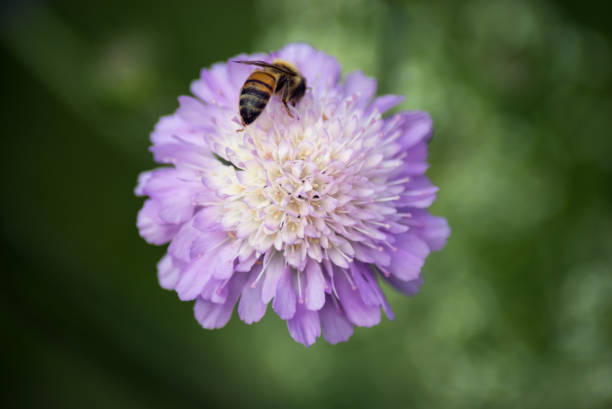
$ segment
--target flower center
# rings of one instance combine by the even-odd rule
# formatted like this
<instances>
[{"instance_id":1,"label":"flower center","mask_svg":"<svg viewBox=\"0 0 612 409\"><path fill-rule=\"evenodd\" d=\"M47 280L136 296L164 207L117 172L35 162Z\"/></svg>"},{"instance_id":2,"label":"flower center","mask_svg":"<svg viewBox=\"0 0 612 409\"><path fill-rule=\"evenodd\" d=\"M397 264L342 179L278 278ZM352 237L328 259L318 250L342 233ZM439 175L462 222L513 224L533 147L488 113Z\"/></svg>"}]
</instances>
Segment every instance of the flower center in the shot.
<instances>
[{"instance_id":1,"label":"flower center","mask_svg":"<svg viewBox=\"0 0 612 409\"><path fill-rule=\"evenodd\" d=\"M222 202L223 226L259 254L275 249L283 254L288 263L300 271L304 268L309 257L319 263L326 259L346 269L359 250L365 248L380 250L382 246L377 241L385 241L386 236L380 229L390 227L385 217L396 212L392 202L398 199L398 187L389 188L386 183L390 172L399 165L398 160L384 159L380 116L376 113L366 116L361 110L353 110L346 100L329 98L317 104L312 96L306 95L298 106L294 118L290 118L273 100L264 114L225 150L239 170L226 165L212 183L225 198Z\"/></svg>"}]
</instances>

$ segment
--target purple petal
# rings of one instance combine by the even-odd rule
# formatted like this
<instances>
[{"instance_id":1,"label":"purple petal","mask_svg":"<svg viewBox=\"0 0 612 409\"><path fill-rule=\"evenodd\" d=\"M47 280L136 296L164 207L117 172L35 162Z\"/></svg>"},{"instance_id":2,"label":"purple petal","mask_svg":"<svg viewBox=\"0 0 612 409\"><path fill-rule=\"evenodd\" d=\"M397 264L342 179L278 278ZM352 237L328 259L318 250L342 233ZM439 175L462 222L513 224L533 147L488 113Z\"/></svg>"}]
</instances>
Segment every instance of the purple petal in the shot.
<instances>
[{"instance_id":1,"label":"purple petal","mask_svg":"<svg viewBox=\"0 0 612 409\"><path fill-rule=\"evenodd\" d=\"M213 276L217 279L226 279L230 277L234 270L234 261L237 257L240 244L238 241L234 240L216 249L212 250L215 254L215 259L214 266L215 270Z\"/></svg>"},{"instance_id":2,"label":"purple petal","mask_svg":"<svg viewBox=\"0 0 612 409\"><path fill-rule=\"evenodd\" d=\"M311 311L307 309L301 304L299 304L296 312L292 319L288 320L287 324L290 334L294 340L308 347L312 345L321 334L321 329L318 312Z\"/></svg>"},{"instance_id":3,"label":"purple petal","mask_svg":"<svg viewBox=\"0 0 612 409\"><path fill-rule=\"evenodd\" d=\"M176 136L180 136L181 139L190 143L202 146L206 146L204 139L204 134L200 131L193 128L179 116L175 114L161 117L151 135L151 139L154 145L160 145L176 143Z\"/></svg>"},{"instance_id":4,"label":"purple petal","mask_svg":"<svg viewBox=\"0 0 612 409\"><path fill-rule=\"evenodd\" d=\"M363 301L359 291L355 288L352 288L349 282L345 276L344 272L340 272L334 275L334 281L336 289L338 293L340 302L348 319L354 324L359 326L370 327L376 325L380 322L380 308L377 306L367 306Z\"/></svg>"},{"instance_id":5,"label":"purple petal","mask_svg":"<svg viewBox=\"0 0 612 409\"><path fill-rule=\"evenodd\" d=\"M404 101L405 97L400 95L385 95L380 97L375 98L374 100L370 105L368 112L369 114L375 110L382 114L383 113Z\"/></svg>"},{"instance_id":6,"label":"purple petal","mask_svg":"<svg viewBox=\"0 0 612 409\"><path fill-rule=\"evenodd\" d=\"M204 328L211 329L221 328L226 325L230 318L232 311L246 280L246 274L241 273L234 276L229 284L228 296L225 302L220 304L198 298L194 306L194 313L197 320Z\"/></svg>"},{"instance_id":7,"label":"purple petal","mask_svg":"<svg viewBox=\"0 0 612 409\"><path fill-rule=\"evenodd\" d=\"M199 296L207 282L212 276L213 271L210 267L210 264L214 256L211 254L207 254L193 261L187 266L177 284L176 289L178 295L181 300L192 300Z\"/></svg>"},{"instance_id":8,"label":"purple petal","mask_svg":"<svg viewBox=\"0 0 612 409\"><path fill-rule=\"evenodd\" d=\"M405 185L406 189L401 195L399 202L400 206L422 208L428 207L435 201L436 193L439 189L431 183L427 177L423 176L415 176Z\"/></svg>"},{"instance_id":9,"label":"purple petal","mask_svg":"<svg viewBox=\"0 0 612 409\"><path fill-rule=\"evenodd\" d=\"M141 172L139 176L138 175L138 180L137 185L134 191L135 195L140 196L144 196L148 194L144 190L146 185L155 171L147 171L145 172Z\"/></svg>"},{"instance_id":10,"label":"purple petal","mask_svg":"<svg viewBox=\"0 0 612 409\"><path fill-rule=\"evenodd\" d=\"M189 259L194 259L200 257L209 251L214 251L225 241L229 239L226 232L222 230L212 230L203 232L192 227L189 233L194 235L190 244L186 238L184 245L187 248L182 250L187 252Z\"/></svg>"},{"instance_id":11,"label":"purple petal","mask_svg":"<svg viewBox=\"0 0 612 409\"><path fill-rule=\"evenodd\" d=\"M180 106L176 112L181 119L195 127L201 129L209 129L211 125L210 120L210 112L208 108L198 100L189 96L181 96L178 98Z\"/></svg>"},{"instance_id":12,"label":"purple petal","mask_svg":"<svg viewBox=\"0 0 612 409\"><path fill-rule=\"evenodd\" d=\"M191 223L185 223L181 228L173 239L167 251L174 257L188 264L193 258L190 253L190 249L194 241L200 236L200 232L192 227Z\"/></svg>"},{"instance_id":13,"label":"purple petal","mask_svg":"<svg viewBox=\"0 0 612 409\"><path fill-rule=\"evenodd\" d=\"M189 173L182 172L173 168L163 168L152 171L146 178L146 183L140 187L143 194L159 201L160 205L160 218L168 223L175 224L180 224L190 219L193 214L193 198L201 187L200 181ZM192 180L188 180L191 176Z\"/></svg>"},{"instance_id":14,"label":"purple petal","mask_svg":"<svg viewBox=\"0 0 612 409\"><path fill-rule=\"evenodd\" d=\"M354 326L346 317L340 307L334 303L331 296L328 296L324 306L319 313L320 320L323 330L323 336L328 343L335 344L346 341L350 338L354 330Z\"/></svg>"},{"instance_id":15,"label":"purple petal","mask_svg":"<svg viewBox=\"0 0 612 409\"><path fill-rule=\"evenodd\" d=\"M387 281L397 290L401 292L406 295L412 295L418 292L420 287L423 283L422 275L415 279L408 281L403 281L393 276L388 277L382 277Z\"/></svg>"},{"instance_id":16,"label":"purple petal","mask_svg":"<svg viewBox=\"0 0 612 409\"><path fill-rule=\"evenodd\" d=\"M232 62L238 60L263 60L265 61L270 59L267 54L254 54L250 55L244 54L240 54L230 59L227 64L228 76L235 91L230 102L231 108L233 108L237 103L239 93L244 83L250 74L254 69L254 67L248 65Z\"/></svg>"},{"instance_id":17,"label":"purple petal","mask_svg":"<svg viewBox=\"0 0 612 409\"><path fill-rule=\"evenodd\" d=\"M413 111L400 114L405 120L403 135L399 139L399 141L405 149L409 148L422 141L428 142L431 138L433 133L433 121L428 113L421 111Z\"/></svg>"},{"instance_id":18,"label":"purple petal","mask_svg":"<svg viewBox=\"0 0 612 409\"><path fill-rule=\"evenodd\" d=\"M179 279L181 270L180 266L175 263L170 255L165 255L160 261L157 266L158 272L158 277L161 287L170 290L174 289L175 286Z\"/></svg>"},{"instance_id":19,"label":"purple petal","mask_svg":"<svg viewBox=\"0 0 612 409\"><path fill-rule=\"evenodd\" d=\"M388 302L377 281L376 276L370 269L368 266L361 263L354 263L351 267L351 275L355 284L359 290L362 299L367 306L381 306L389 319L394 319L394 315Z\"/></svg>"},{"instance_id":20,"label":"purple petal","mask_svg":"<svg viewBox=\"0 0 612 409\"><path fill-rule=\"evenodd\" d=\"M260 259L259 255L254 252L249 256L244 259L239 261L235 268L236 271L244 272L248 272L252 269L254 264L256 263L258 259Z\"/></svg>"},{"instance_id":21,"label":"purple petal","mask_svg":"<svg viewBox=\"0 0 612 409\"><path fill-rule=\"evenodd\" d=\"M267 303L262 302L262 298L261 293L262 285L258 285L254 287L252 285L261 271L261 265L256 265L252 270L250 274L247 283L243 288L238 308L238 313L241 319L247 324L251 324L260 320L265 314Z\"/></svg>"},{"instance_id":22,"label":"purple petal","mask_svg":"<svg viewBox=\"0 0 612 409\"><path fill-rule=\"evenodd\" d=\"M276 293L278 284L283 272L289 268L280 254L274 252L269 261L264 258L264 266L266 266L265 276L263 280L262 289L262 301L267 304L272 300Z\"/></svg>"},{"instance_id":23,"label":"purple petal","mask_svg":"<svg viewBox=\"0 0 612 409\"><path fill-rule=\"evenodd\" d=\"M359 108L364 108L375 94L377 86L376 80L370 77L365 76L361 71L350 72L346 78L344 86L345 90L345 95L350 96L354 94L359 95L356 104Z\"/></svg>"},{"instance_id":24,"label":"purple petal","mask_svg":"<svg viewBox=\"0 0 612 409\"><path fill-rule=\"evenodd\" d=\"M437 251L441 250L444 246L448 237L450 236L450 229L447 221L443 218L433 216L426 212L415 212L415 218L421 221L424 224L421 235L431 249Z\"/></svg>"},{"instance_id":25,"label":"purple petal","mask_svg":"<svg viewBox=\"0 0 612 409\"><path fill-rule=\"evenodd\" d=\"M318 92L328 89L336 85L340 78L341 68L336 59L322 52L316 50L307 44L295 43L287 46L272 55L275 58L280 58L289 61L295 65L306 79L307 86Z\"/></svg>"},{"instance_id":26,"label":"purple petal","mask_svg":"<svg viewBox=\"0 0 612 409\"><path fill-rule=\"evenodd\" d=\"M280 278L275 297L274 296L273 307L274 311L278 314L281 319L287 320L292 318L296 311L296 293L291 281L292 270L288 269L285 269Z\"/></svg>"},{"instance_id":27,"label":"purple petal","mask_svg":"<svg viewBox=\"0 0 612 409\"><path fill-rule=\"evenodd\" d=\"M373 263L373 264L385 266L389 264L391 259L390 255L381 247L380 250L374 249L356 243L352 245L355 250L355 258L360 261L367 263Z\"/></svg>"},{"instance_id":28,"label":"purple petal","mask_svg":"<svg viewBox=\"0 0 612 409\"><path fill-rule=\"evenodd\" d=\"M367 281L363 276L369 273L366 271L368 267L360 263L352 263L350 269L352 279L359 292L364 303L368 306L380 306L380 301L377 294L372 287L373 286L371 282ZM373 285L377 285L374 281Z\"/></svg>"},{"instance_id":29,"label":"purple petal","mask_svg":"<svg viewBox=\"0 0 612 409\"><path fill-rule=\"evenodd\" d=\"M325 288L326 284L320 265L314 261L310 261L307 266L306 269L307 282L305 294L305 304L307 309L315 311L321 309L325 302Z\"/></svg>"},{"instance_id":30,"label":"purple petal","mask_svg":"<svg viewBox=\"0 0 612 409\"><path fill-rule=\"evenodd\" d=\"M387 268L391 273L399 279L405 281L409 281L418 277L425 260L430 251L425 241L412 233L406 233L398 236L395 244L398 250L393 252L391 264Z\"/></svg>"},{"instance_id":31,"label":"purple petal","mask_svg":"<svg viewBox=\"0 0 612 409\"><path fill-rule=\"evenodd\" d=\"M226 301L228 294L228 280L219 280L212 277L205 285L200 294L200 296L203 300L210 301L214 303L223 303Z\"/></svg>"},{"instance_id":32,"label":"purple petal","mask_svg":"<svg viewBox=\"0 0 612 409\"><path fill-rule=\"evenodd\" d=\"M379 302L383 309L386 315L390 320L394 320L395 316L393 311L385 295L379 285L376 279L376 275L370 271L368 280L373 281L376 285L372 286L373 291L375 292L378 298Z\"/></svg>"},{"instance_id":33,"label":"purple petal","mask_svg":"<svg viewBox=\"0 0 612 409\"><path fill-rule=\"evenodd\" d=\"M193 227L203 232L207 232L213 230L219 230L223 228L220 224L220 220L222 216L221 212L217 208L213 207L206 207L197 212L193 219Z\"/></svg>"},{"instance_id":34,"label":"purple petal","mask_svg":"<svg viewBox=\"0 0 612 409\"><path fill-rule=\"evenodd\" d=\"M166 223L159 217L160 203L154 200L147 200L138 214L137 221L137 225L140 234L148 243L158 245L165 244L173 238L177 232L179 226Z\"/></svg>"},{"instance_id":35,"label":"purple petal","mask_svg":"<svg viewBox=\"0 0 612 409\"><path fill-rule=\"evenodd\" d=\"M191 83L191 92L198 97L209 104L221 106L229 108L233 108L237 105L239 92L242 85L248 76L249 71L248 67L240 64L232 63L233 58L229 63L219 63L215 64L209 69L202 69L200 77L201 78ZM241 82L238 76L232 75L234 70L239 70L244 75ZM248 59L244 58L237 57L233 59Z\"/></svg>"}]
</instances>

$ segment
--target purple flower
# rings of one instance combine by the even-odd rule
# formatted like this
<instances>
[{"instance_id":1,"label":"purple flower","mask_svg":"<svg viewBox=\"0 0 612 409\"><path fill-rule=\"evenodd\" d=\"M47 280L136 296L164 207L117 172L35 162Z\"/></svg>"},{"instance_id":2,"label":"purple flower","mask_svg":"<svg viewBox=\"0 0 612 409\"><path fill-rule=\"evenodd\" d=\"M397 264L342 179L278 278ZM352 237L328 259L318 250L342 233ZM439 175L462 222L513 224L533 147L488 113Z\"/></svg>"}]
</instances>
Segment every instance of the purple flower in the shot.
<instances>
[{"instance_id":1,"label":"purple flower","mask_svg":"<svg viewBox=\"0 0 612 409\"><path fill-rule=\"evenodd\" d=\"M240 89L254 67L230 62L215 64L190 85L195 97L181 96L176 113L161 118L151 136L154 160L168 166L141 174L135 194L148 197L136 222L143 238L156 246L170 242L167 253L157 265L161 286L176 291L180 300L195 300L194 315L203 327L211 329L226 326L236 303L239 317L248 324L261 320L269 305L286 322L292 338L309 347L322 334L332 344L349 339L355 325L369 327L379 323L381 307L391 320L394 315L378 283L381 278L406 295L415 294L422 282L420 272L429 251L442 249L450 231L445 220L431 215L426 210L435 199L437 189L424 174L427 168L427 145L432 133L432 120L426 112L404 112L384 118L380 115L404 99L391 94L375 98L376 81L358 72L351 72L342 85L337 60L304 44L292 44L270 55L240 55L235 59L271 61L277 57L293 63L307 80L308 90L289 117L277 95L273 97L258 119L242 132L237 105Z\"/></svg>"}]
</instances>

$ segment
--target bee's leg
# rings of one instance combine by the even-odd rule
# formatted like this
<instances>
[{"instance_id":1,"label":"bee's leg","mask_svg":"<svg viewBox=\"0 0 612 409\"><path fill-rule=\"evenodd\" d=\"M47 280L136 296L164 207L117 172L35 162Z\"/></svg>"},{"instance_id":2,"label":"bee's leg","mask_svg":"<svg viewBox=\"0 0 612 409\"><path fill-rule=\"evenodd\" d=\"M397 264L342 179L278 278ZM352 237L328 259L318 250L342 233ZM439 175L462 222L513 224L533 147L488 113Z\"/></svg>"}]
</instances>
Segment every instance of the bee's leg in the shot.
<instances>
[{"instance_id":1,"label":"bee's leg","mask_svg":"<svg viewBox=\"0 0 612 409\"><path fill-rule=\"evenodd\" d=\"M290 111L287 101L288 99L289 88L288 85L285 85L283 89L282 98L282 102L288 115L292 118L294 117Z\"/></svg>"}]
</instances>

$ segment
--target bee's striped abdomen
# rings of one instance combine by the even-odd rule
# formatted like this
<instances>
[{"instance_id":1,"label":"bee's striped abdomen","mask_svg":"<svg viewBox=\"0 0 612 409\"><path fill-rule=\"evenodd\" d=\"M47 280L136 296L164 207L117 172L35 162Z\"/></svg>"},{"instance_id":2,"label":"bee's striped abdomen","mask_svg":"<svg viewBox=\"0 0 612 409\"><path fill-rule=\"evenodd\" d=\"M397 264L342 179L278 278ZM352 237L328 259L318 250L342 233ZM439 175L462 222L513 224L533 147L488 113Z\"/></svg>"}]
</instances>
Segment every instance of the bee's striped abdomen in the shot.
<instances>
[{"instance_id":1,"label":"bee's striped abdomen","mask_svg":"<svg viewBox=\"0 0 612 409\"><path fill-rule=\"evenodd\" d=\"M277 76L267 72L258 70L252 73L245 82L241 91L239 103L239 110L242 121L245 126L253 122L260 114L266 106L276 86Z\"/></svg>"}]
</instances>

